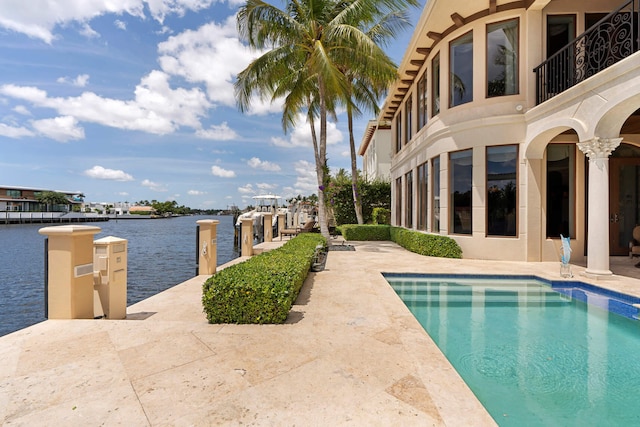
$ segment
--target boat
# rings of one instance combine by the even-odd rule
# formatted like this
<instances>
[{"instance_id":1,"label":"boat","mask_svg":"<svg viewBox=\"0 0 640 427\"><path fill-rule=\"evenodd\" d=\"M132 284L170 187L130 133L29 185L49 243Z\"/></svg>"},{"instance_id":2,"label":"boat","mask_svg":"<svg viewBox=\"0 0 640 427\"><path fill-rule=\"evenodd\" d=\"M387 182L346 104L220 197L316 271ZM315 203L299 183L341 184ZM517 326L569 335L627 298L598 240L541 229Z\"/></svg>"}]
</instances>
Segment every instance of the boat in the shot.
<instances>
[{"instance_id":1,"label":"boat","mask_svg":"<svg viewBox=\"0 0 640 427\"><path fill-rule=\"evenodd\" d=\"M271 220L272 236L277 235L278 221L279 214L284 214L285 222L283 228L294 228L300 226L305 223L311 218L315 218L316 212L315 206L309 202L298 201L294 199L288 206L279 205L279 200L283 198L277 195L269 194L264 195L258 195L251 197L256 201L256 205L254 209L239 215L235 223L236 232L236 236L239 236L243 219L249 218L253 220L253 233L255 241L260 242L264 240L263 218L266 213L270 213L272 216Z\"/></svg>"}]
</instances>

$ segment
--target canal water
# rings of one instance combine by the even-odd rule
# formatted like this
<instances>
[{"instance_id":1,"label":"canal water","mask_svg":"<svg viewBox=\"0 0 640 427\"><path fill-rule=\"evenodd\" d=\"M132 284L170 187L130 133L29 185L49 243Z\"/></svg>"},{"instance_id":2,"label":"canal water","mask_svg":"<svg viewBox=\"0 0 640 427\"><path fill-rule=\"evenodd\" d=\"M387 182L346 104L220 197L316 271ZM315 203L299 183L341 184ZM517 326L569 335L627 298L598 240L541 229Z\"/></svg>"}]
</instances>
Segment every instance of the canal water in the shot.
<instances>
[{"instance_id":1,"label":"canal water","mask_svg":"<svg viewBox=\"0 0 640 427\"><path fill-rule=\"evenodd\" d=\"M128 305L138 302L196 276L196 221L204 219L216 219L220 221L217 227L217 264L221 265L237 257L238 252L234 245L233 216L185 216L165 219L130 219L86 224L100 227L102 231L94 236L95 240L108 236L127 239L128 243ZM0 225L0 336L7 334L45 320L44 313L44 237L37 231L49 224Z\"/></svg>"}]
</instances>

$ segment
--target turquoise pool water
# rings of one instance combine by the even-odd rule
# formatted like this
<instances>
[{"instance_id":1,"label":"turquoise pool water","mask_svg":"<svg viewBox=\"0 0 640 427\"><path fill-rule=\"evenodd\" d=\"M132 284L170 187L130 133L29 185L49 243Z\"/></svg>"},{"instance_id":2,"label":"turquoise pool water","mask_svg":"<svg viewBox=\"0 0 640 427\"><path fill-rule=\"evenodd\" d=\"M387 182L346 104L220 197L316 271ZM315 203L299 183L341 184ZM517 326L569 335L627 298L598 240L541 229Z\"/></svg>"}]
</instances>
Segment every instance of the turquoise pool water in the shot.
<instances>
[{"instance_id":1,"label":"turquoise pool water","mask_svg":"<svg viewBox=\"0 0 640 427\"><path fill-rule=\"evenodd\" d=\"M504 426L620 426L640 425L640 323L638 319L638 309L634 307L640 300L577 282L549 282L533 277L432 276L428 275L384 274L387 280L499 425Z\"/></svg>"}]
</instances>

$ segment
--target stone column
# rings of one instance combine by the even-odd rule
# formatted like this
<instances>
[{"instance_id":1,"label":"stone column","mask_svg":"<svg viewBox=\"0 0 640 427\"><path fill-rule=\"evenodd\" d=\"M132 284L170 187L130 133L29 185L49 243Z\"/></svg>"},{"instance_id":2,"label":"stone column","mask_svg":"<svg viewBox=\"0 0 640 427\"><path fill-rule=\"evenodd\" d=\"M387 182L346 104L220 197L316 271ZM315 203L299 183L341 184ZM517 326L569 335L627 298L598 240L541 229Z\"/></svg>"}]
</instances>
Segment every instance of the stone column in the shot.
<instances>
[{"instance_id":1,"label":"stone column","mask_svg":"<svg viewBox=\"0 0 640 427\"><path fill-rule=\"evenodd\" d=\"M285 227L286 218L286 214L282 213L277 213L278 217L277 224L278 224L277 228L278 236L280 236L280 240L282 240L282 230L287 227Z\"/></svg>"},{"instance_id":2,"label":"stone column","mask_svg":"<svg viewBox=\"0 0 640 427\"><path fill-rule=\"evenodd\" d=\"M264 242L272 242L273 227L272 226L272 214L270 213L265 213L263 216L263 234Z\"/></svg>"},{"instance_id":3,"label":"stone column","mask_svg":"<svg viewBox=\"0 0 640 427\"><path fill-rule=\"evenodd\" d=\"M578 143L578 147L589 159L589 174L588 205L587 209L588 219L587 268L584 273L593 276L608 276L613 275L609 268L609 164L609 156L620 144L623 138L602 138L596 137L589 141Z\"/></svg>"},{"instance_id":4,"label":"stone column","mask_svg":"<svg viewBox=\"0 0 640 427\"><path fill-rule=\"evenodd\" d=\"M127 303L127 240L111 236L93 241L94 251L93 261L94 267L94 316L103 315L109 319L125 319Z\"/></svg>"},{"instance_id":5,"label":"stone column","mask_svg":"<svg viewBox=\"0 0 640 427\"><path fill-rule=\"evenodd\" d=\"M197 223L199 227L199 242L200 246L198 249L198 275L211 275L216 272L217 262L217 226L220 220L198 220Z\"/></svg>"},{"instance_id":6,"label":"stone column","mask_svg":"<svg viewBox=\"0 0 640 427\"><path fill-rule=\"evenodd\" d=\"M47 281L48 291L48 303L47 310L49 319L94 319L94 293L93 236L101 231L100 227L79 225L64 225L47 227L39 229L39 233L48 237L48 276Z\"/></svg>"},{"instance_id":7,"label":"stone column","mask_svg":"<svg viewBox=\"0 0 640 427\"><path fill-rule=\"evenodd\" d=\"M241 256L253 256L253 243L254 235L253 218L243 218L241 226Z\"/></svg>"}]
</instances>

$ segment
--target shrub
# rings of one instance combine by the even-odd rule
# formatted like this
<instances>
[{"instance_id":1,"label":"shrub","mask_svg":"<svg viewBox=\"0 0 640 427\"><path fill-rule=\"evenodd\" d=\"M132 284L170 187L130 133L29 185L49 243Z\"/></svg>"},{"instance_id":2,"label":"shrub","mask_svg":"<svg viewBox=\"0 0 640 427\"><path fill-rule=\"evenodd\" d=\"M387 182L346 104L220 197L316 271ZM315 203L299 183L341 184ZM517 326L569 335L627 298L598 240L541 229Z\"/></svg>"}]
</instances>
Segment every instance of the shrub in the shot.
<instances>
[{"instance_id":1,"label":"shrub","mask_svg":"<svg viewBox=\"0 0 640 427\"><path fill-rule=\"evenodd\" d=\"M355 213L352 184L349 177L348 181L339 181L334 180L330 182L325 190L327 205L332 211L337 225L348 224L353 224L357 222ZM375 207L390 207L390 183L383 181L364 181L360 180L358 184L358 192L361 200L363 219L365 223L372 222L372 212Z\"/></svg>"},{"instance_id":2,"label":"shrub","mask_svg":"<svg viewBox=\"0 0 640 427\"><path fill-rule=\"evenodd\" d=\"M340 227L343 236L345 240L360 241L381 241L390 240L390 227L387 225L367 225L347 224Z\"/></svg>"},{"instance_id":3,"label":"shrub","mask_svg":"<svg viewBox=\"0 0 640 427\"><path fill-rule=\"evenodd\" d=\"M292 239L279 248L253 257L241 263L230 266L216 273L204 283L202 301L204 310L210 323L283 323L307 276L312 263L317 245L326 245L326 239L319 234L311 233L303 233Z\"/></svg>"},{"instance_id":4,"label":"shrub","mask_svg":"<svg viewBox=\"0 0 640 427\"><path fill-rule=\"evenodd\" d=\"M448 258L462 258L462 250L454 239L446 236L431 234L427 234L399 227L390 227L390 234L391 240L408 250L423 255Z\"/></svg>"},{"instance_id":5,"label":"shrub","mask_svg":"<svg viewBox=\"0 0 640 427\"><path fill-rule=\"evenodd\" d=\"M450 258L462 258L462 250L454 239L447 236L423 233L399 227L384 225L367 225L348 224L340 226L340 230L345 240L358 241L374 241L391 240L408 250L412 252L427 256Z\"/></svg>"},{"instance_id":6,"label":"shrub","mask_svg":"<svg viewBox=\"0 0 640 427\"><path fill-rule=\"evenodd\" d=\"M384 224L389 225L391 216L390 215L390 210L385 208L379 207L373 208L372 217L373 224L380 225Z\"/></svg>"}]
</instances>

